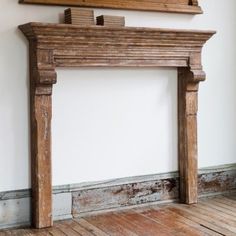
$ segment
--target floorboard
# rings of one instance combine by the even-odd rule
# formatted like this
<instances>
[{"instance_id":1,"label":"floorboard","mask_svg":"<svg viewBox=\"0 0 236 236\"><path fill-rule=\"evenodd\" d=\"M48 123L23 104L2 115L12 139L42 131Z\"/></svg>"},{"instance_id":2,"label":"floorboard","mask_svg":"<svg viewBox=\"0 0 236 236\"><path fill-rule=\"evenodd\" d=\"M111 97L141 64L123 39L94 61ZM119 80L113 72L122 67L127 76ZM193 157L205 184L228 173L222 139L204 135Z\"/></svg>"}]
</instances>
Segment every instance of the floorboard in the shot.
<instances>
[{"instance_id":1,"label":"floorboard","mask_svg":"<svg viewBox=\"0 0 236 236\"><path fill-rule=\"evenodd\" d=\"M201 199L198 204L189 206L183 204L173 203L169 204L152 206L143 208L136 208L131 210L102 214L78 219L59 221L54 223L54 227L47 229L39 230L27 228L23 229L0 230L0 236L157 236L223 236L236 236L236 195L224 195Z\"/></svg>"}]
</instances>

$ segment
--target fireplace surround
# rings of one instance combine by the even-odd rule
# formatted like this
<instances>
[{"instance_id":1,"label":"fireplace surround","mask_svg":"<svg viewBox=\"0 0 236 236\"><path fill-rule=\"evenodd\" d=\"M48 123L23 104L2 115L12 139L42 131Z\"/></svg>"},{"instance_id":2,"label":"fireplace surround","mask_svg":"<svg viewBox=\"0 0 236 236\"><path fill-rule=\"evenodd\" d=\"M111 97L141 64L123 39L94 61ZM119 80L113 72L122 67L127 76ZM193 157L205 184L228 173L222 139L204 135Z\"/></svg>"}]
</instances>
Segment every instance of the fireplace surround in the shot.
<instances>
[{"instance_id":1,"label":"fireplace surround","mask_svg":"<svg viewBox=\"0 0 236 236\"><path fill-rule=\"evenodd\" d=\"M125 27L119 28L115 27L95 26L84 27L72 25L40 23L29 23L18 27L29 40L30 68L30 109L31 131L31 161L32 195L32 218L34 227L41 228L52 226L52 194L51 171L51 128L52 106L52 89L57 80L55 67L174 67L178 69L178 153L180 180L180 201L187 204L197 203L197 118L199 82L204 81L205 77L201 62L201 53L203 45L216 32L210 31L165 29Z\"/></svg>"}]
</instances>

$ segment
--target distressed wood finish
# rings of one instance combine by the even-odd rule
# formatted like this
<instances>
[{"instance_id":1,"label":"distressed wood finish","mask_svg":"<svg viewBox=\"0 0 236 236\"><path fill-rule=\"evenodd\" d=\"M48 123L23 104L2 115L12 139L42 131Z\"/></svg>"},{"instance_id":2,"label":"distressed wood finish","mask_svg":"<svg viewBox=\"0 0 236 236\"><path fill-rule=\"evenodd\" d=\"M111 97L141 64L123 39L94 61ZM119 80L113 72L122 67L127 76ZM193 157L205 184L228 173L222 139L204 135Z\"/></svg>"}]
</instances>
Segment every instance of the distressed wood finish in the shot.
<instances>
[{"instance_id":1,"label":"distressed wood finish","mask_svg":"<svg viewBox=\"0 0 236 236\"><path fill-rule=\"evenodd\" d=\"M137 205L169 200L178 199L179 182L178 179L166 178L166 179L147 181L136 183L109 186L100 188L83 189L72 192L72 214L75 218L82 214L87 215L85 214L93 213L97 211L103 211L109 209L118 209L122 207L128 207Z\"/></svg>"},{"instance_id":2,"label":"distressed wood finish","mask_svg":"<svg viewBox=\"0 0 236 236\"><path fill-rule=\"evenodd\" d=\"M96 18L97 25L105 26L110 27L124 27L125 25L125 17L116 16L102 15Z\"/></svg>"},{"instance_id":3,"label":"distressed wood finish","mask_svg":"<svg viewBox=\"0 0 236 236\"><path fill-rule=\"evenodd\" d=\"M153 178L147 177L142 179L134 178L130 181L125 181L121 182L117 181L111 181L100 183L83 186L79 186L69 190L72 192L72 213L75 218L81 215L95 214L93 213L111 209L115 210L126 207L131 207L144 204L154 204L162 203L166 201L177 201L179 196L179 178L176 172L175 176L162 176ZM228 192L236 191L236 170L234 166L232 170L227 168L224 169L218 168L220 169L199 170L198 179L198 195L201 199L206 196L217 195Z\"/></svg>"},{"instance_id":4,"label":"distressed wood finish","mask_svg":"<svg viewBox=\"0 0 236 236\"><path fill-rule=\"evenodd\" d=\"M206 171L199 174L198 179L198 190L199 194L204 195L215 193L221 193L231 191L235 191L236 189L236 170L234 169L219 169L218 171L212 172L207 173Z\"/></svg>"},{"instance_id":5,"label":"distressed wood finish","mask_svg":"<svg viewBox=\"0 0 236 236\"><path fill-rule=\"evenodd\" d=\"M167 12L182 13L195 14L199 14L203 13L201 8L198 4L198 0L144 0L146 1L126 0L123 1L119 0L99 0L101 1L95 0L19 0L20 3L34 4L57 5L87 7L109 8L118 9L137 10L154 11Z\"/></svg>"},{"instance_id":6,"label":"distressed wood finish","mask_svg":"<svg viewBox=\"0 0 236 236\"><path fill-rule=\"evenodd\" d=\"M197 106L198 98L198 81L197 83L193 80L197 77L197 80L204 80L205 76L203 72L201 72L194 76L194 72L190 72L187 68L178 68L178 124L179 130L178 134L179 150L178 157L179 155L180 186L180 198L181 202L191 204L197 202L197 184L198 186L197 177L197 171L198 166L197 161L197 112L198 104ZM197 54L196 57L200 57ZM190 57L190 61L192 60Z\"/></svg>"},{"instance_id":7,"label":"distressed wood finish","mask_svg":"<svg viewBox=\"0 0 236 236\"><path fill-rule=\"evenodd\" d=\"M50 50L38 49L36 42L30 41L30 99L31 141L31 170L32 192L32 202L34 225L37 228L48 227L52 225L52 200L51 167L51 133L52 101L51 94L52 86L56 81L56 75L55 68L52 62L52 54Z\"/></svg>"},{"instance_id":8,"label":"distressed wood finish","mask_svg":"<svg viewBox=\"0 0 236 236\"><path fill-rule=\"evenodd\" d=\"M64 22L67 24L73 24L82 26L86 26L95 25L94 15L94 11L92 10L83 9L77 8L69 8L64 11Z\"/></svg>"},{"instance_id":9,"label":"distressed wood finish","mask_svg":"<svg viewBox=\"0 0 236 236\"><path fill-rule=\"evenodd\" d=\"M31 120L32 136L31 140L32 156L32 176L34 225L39 228L51 225L51 143L50 139L51 133L51 103L52 87L56 80L56 76L55 67L153 67L161 66L168 67L179 67L179 150L180 172L180 195L183 202L188 203L197 203L197 136L196 131L197 123L196 119L197 107L197 94L199 82L205 80L205 75L202 70L201 61L201 50L204 43L216 32L210 31L203 31L123 27L119 28L115 27L96 26L84 27L69 25L34 23L29 23L19 27L30 41L31 75Z\"/></svg>"}]
</instances>

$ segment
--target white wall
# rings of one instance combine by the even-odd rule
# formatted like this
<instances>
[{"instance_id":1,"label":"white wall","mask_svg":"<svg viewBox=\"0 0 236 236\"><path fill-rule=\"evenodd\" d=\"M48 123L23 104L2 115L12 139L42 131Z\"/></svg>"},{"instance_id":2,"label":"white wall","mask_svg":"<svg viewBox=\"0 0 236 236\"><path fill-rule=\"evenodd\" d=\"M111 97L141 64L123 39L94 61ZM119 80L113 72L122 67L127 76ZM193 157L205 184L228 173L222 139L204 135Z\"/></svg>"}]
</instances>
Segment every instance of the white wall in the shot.
<instances>
[{"instance_id":1,"label":"white wall","mask_svg":"<svg viewBox=\"0 0 236 236\"><path fill-rule=\"evenodd\" d=\"M177 170L177 132L176 69L95 69L65 70L59 69L58 74L58 83L54 86L53 103L53 184L57 185L156 173ZM207 75L207 81L201 84L199 96L199 167L213 166L223 164L234 163L236 154L236 81L235 77L236 71L235 61L236 49L236 16L235 12L236 0L199 0L205 14L196 16L128 11L95 10L96 15L103 14L113 14L126 16L126 25L131 26L206 29L218 30L217 35L207 43L203 51L203 65ZM21 24L31 21L48 22L58 22L64 7L54 7L23 5L19 5L17 0L1 0L0 29L0 173L0 191L26 188L30 188L29 163L28 74L28 60L27 41L16 27Z\"/></svg>"}]
</instances>

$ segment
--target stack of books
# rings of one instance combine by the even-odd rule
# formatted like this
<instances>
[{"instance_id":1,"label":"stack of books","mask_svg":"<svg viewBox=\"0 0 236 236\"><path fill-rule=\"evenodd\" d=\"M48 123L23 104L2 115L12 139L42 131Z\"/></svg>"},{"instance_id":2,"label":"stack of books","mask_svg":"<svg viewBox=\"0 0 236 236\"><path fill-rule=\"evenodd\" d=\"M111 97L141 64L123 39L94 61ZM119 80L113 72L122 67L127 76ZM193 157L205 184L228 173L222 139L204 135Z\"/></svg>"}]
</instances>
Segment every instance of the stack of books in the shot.
<instances>
[{"instance_id":1,"label":"stack of books","mask_svg":"<svg viewBox=\"0 0 236 236\"><path fill-rule=\"evenodd\" d=\"M64 11L65 16L65 23L68 24L72 24L76 25L85 26L95 25L94 18L94 11L92 10L88 10L77 8L69 8Z\"/></svg>"},{"instance_id":2,"label":"stack of books","mask_svg":"<svg viewBox=\"0 0 236 236\"><path fill-rule=\"evenodd\" d=\"M100 25L110 27L124 27L125 25L125 17L117 16L111 16L105 15L101 15L96 18L97 20L97 25Z\"/></svg>"}]
</instances>

